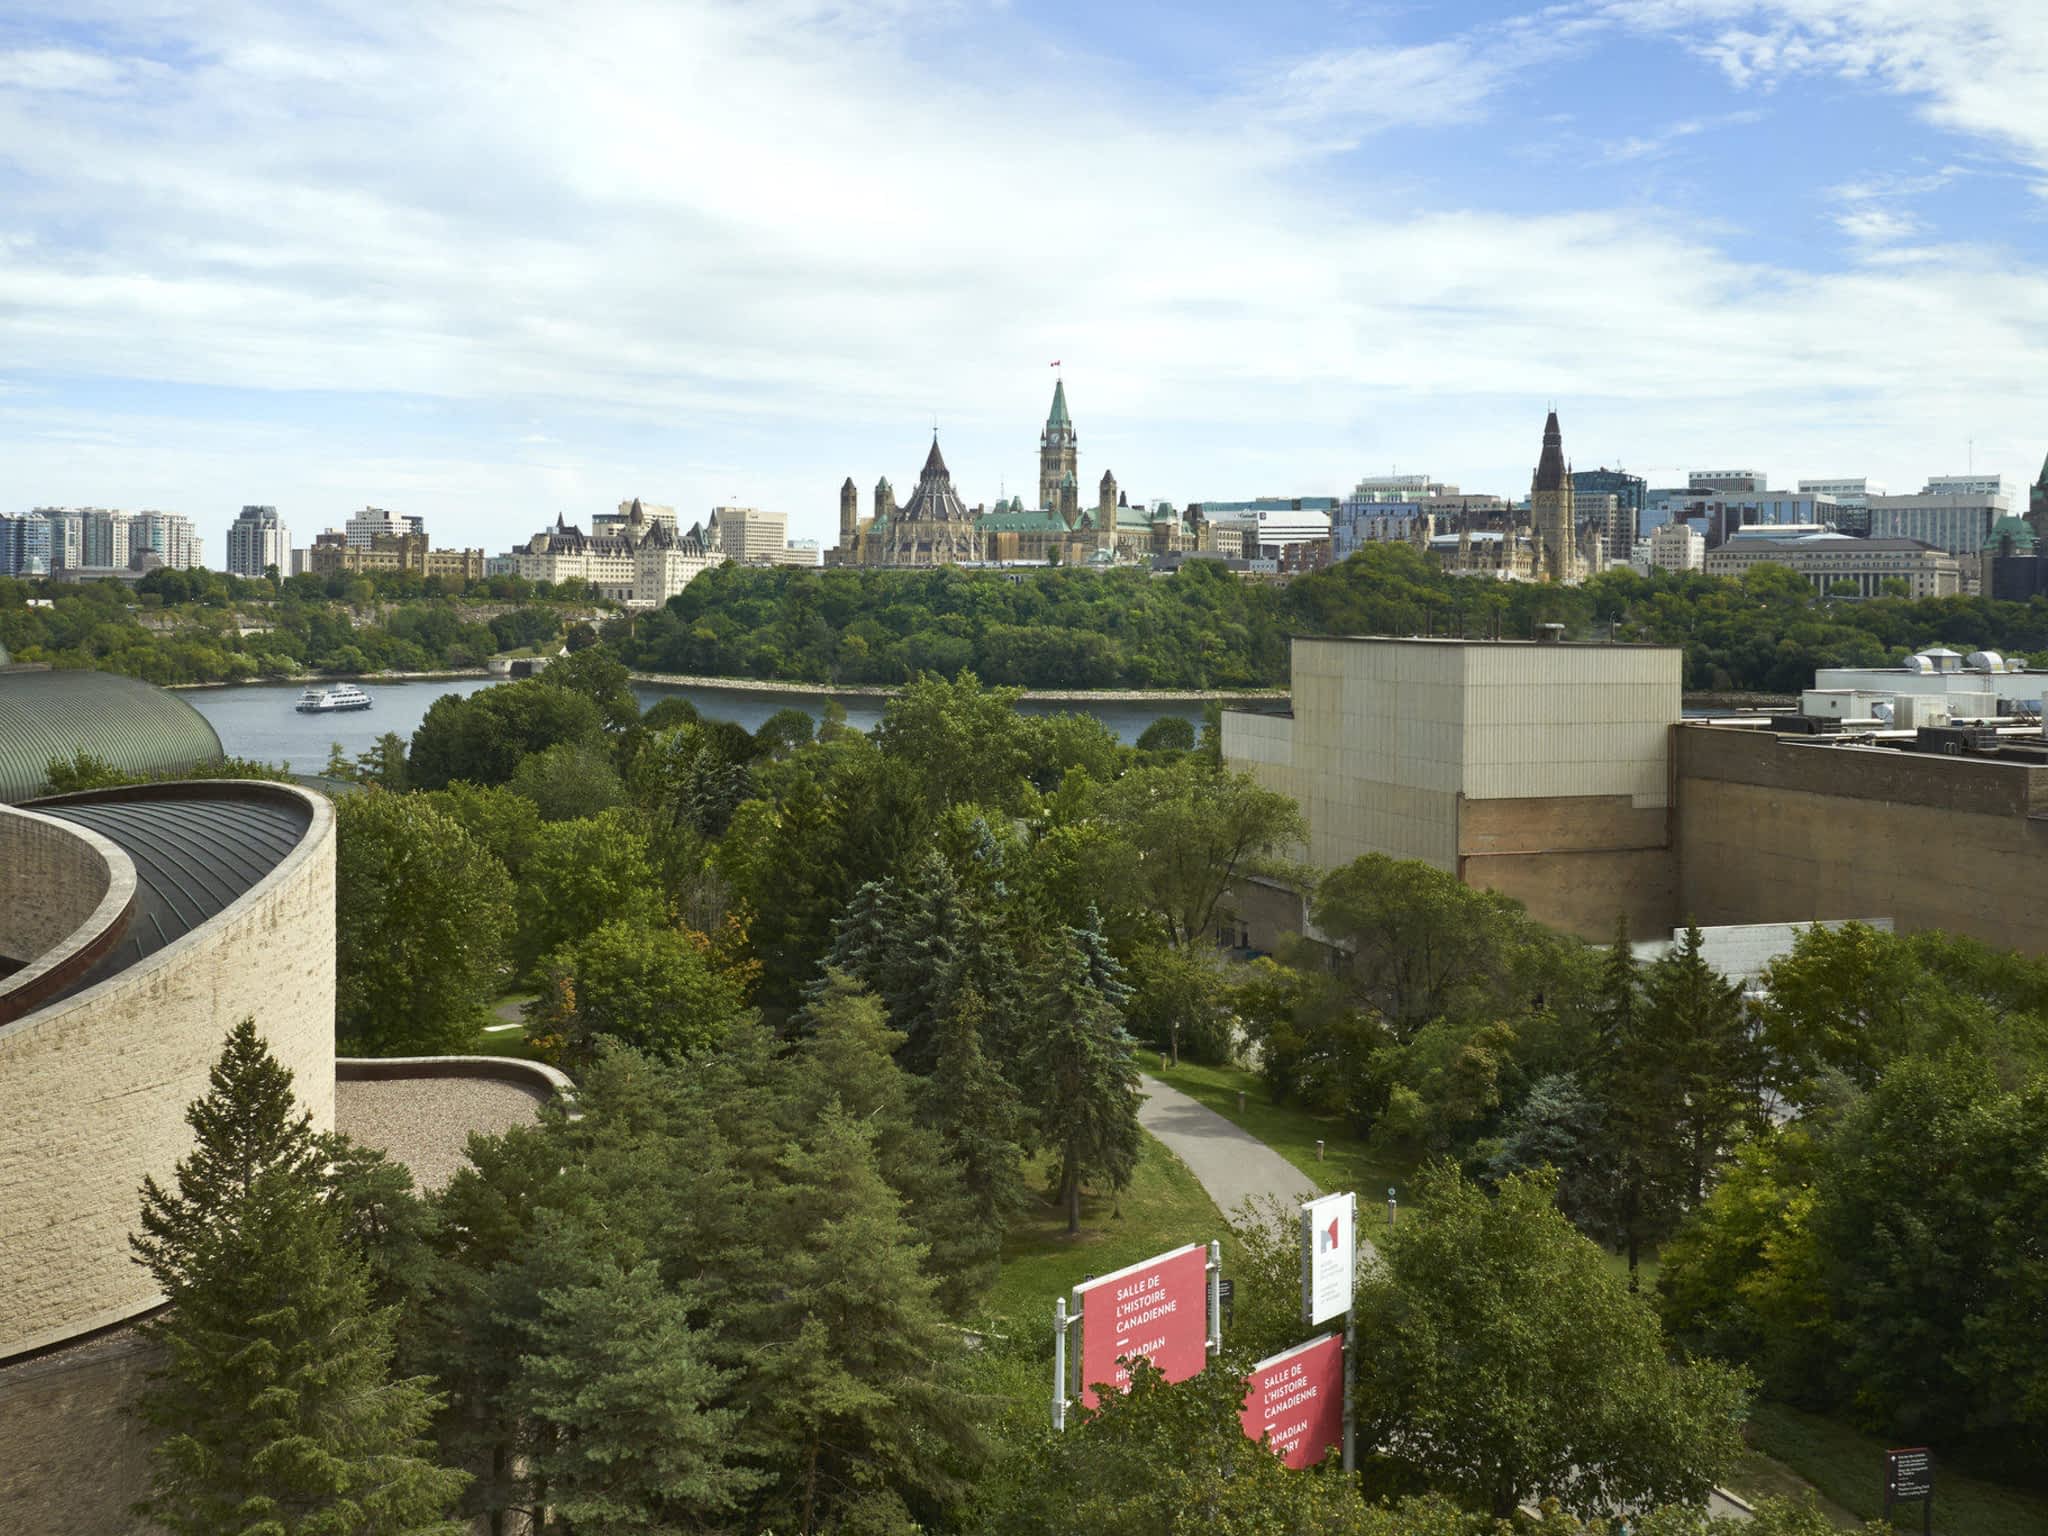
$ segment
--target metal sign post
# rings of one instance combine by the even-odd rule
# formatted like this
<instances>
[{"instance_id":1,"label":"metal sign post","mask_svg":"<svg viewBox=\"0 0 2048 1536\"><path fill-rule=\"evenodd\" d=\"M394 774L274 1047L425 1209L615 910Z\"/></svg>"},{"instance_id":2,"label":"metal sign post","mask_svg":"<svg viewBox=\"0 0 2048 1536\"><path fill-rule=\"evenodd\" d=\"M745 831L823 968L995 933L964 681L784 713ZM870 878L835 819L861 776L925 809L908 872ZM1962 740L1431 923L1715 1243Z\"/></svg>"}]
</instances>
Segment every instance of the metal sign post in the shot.
<instances>
[{"instance_id":1,"label":"metal sign post","mask_svg":"<svg viewBox=\"0 0 2048 1536\"><path fill-rule=\"evenodd\" d=\"M1211 1240L1208 1245L1208 1255L1206 1269L1208 1300L1208 1353L1213 1356L1220 1353L1222 1337L1220 1240Z\"/></svg>"},{"instance_id":2,"label":"metal sign post","mask_svg":"<svg viewBox=\"0 0 2048 1536\"><path fill-rule=\"evenodd\" d=\"M1311 1327L1341 1314L1344 1319L1343 1368L1343 1469L1355 1471L1355 1435L1352 1399L1355 1379L1355 1329L1354 1308L1357 1203L1355 1193L1345 1192L1319 1198L1301 1205L1302 1317Z\"/></svg>"},{"instance_id":3,"label":"metal sign post","mask_svg":"<svg viewBox=\"0 0 2048 1536\"><path fill-rule=\"evenodd\" d=\"M1068 1332L1071 1322L1068 1315L1066 1297L1056 1297L1054 1312L1055 1338L1053 1388L1051 1404L1052 1426L1056 1431L1064 1431L1070 1401L1068 1389Z\"/></svg>"}]
</instances>

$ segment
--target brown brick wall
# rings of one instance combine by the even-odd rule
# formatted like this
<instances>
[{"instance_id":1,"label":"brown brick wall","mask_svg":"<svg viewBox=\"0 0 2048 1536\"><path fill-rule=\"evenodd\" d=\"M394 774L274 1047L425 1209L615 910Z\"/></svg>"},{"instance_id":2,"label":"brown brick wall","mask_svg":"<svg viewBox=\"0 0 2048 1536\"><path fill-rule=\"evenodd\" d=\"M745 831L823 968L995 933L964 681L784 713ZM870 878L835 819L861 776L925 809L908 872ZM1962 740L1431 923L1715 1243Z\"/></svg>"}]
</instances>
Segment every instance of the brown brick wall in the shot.
<instances>
[{"instance_id":1,"label":"brown brick wall","mask_svg":"<svg viewBox=\"0 0 2048 1536\"><path fill-rule=\"evenodd\" d=\"M1606 943L1614 937L1618 916L1626 915L1632 933L1638 936L1668 933L1674 922L1676 875L1671 850L1660 847L1639 850L1516 854L1460 858L1460 876L1469 886L1496 891L1522 902L1537 921L1596 943Z\"/></svg>"},{"instance_id":2,"label":"brown brick wall","mask_svg":"<svg viewBox=\"0 0 2048 1536\"><path fill-rule=\"evenodd\" d=\"M1938 929L2039 955L2048 949L2048 768L1791 742L1752 732L1681 726L1678 733L1678 919L1714 924L1890 916L1900 931Z\"/></svg>"}]
</instances>

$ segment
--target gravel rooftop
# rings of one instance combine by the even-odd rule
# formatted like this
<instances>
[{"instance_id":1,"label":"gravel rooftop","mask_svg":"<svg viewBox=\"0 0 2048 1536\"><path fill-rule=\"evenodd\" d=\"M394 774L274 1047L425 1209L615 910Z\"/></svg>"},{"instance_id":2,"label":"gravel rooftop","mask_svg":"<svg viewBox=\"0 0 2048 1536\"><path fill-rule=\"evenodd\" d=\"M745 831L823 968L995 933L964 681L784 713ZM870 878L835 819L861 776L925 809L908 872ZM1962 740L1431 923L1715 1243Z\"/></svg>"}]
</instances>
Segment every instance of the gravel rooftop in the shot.
<instances>
[{"instance_id":1,"label":"gravel rooftop","mask_svg":"<svg viewBox=\"0 0 2048 1536\"><path fill-rule=\"evenodd\" d=\"M542 1100L537 1094L505 1082L451 1077L337 1082L336 1087L336 1129L363 1145L379 1149L407 1165L421 1189L440 1189L466 1160L465 1147L469 1133L495 1134L536 1119Z\"/></svg>"}]
</instances>

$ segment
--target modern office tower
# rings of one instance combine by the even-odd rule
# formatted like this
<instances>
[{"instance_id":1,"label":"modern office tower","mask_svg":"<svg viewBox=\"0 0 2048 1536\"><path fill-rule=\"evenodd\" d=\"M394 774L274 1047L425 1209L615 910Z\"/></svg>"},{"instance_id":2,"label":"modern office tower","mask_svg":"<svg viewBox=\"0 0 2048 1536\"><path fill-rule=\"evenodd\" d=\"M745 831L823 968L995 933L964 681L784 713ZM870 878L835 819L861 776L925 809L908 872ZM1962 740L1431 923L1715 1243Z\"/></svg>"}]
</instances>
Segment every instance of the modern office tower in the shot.
<instances>
[{"instance_id":1,"label":"modern office tower","mask_svg":"<svg viewBox=\"0 0 2048 1536\"><path fill-rule=\"evenodd\" d=\"M274 506L246 504L228 530L225 567L231 574L260 579L271 566L283 573L289 569L290 550L288 530L284 527Z\"/></svg>"},{"instance_id":2,"label":"modern office tower","mask_svg":"<svg viewBox=\"0 0 2048 1536\"><path fill-rule=\"evenodd\" d=\"M757 561L780 562L787 545L787 513L747 507L722 506L713 508L706 533L715 533L717 547L735 562Z\"/></svg>"},{"instance_id":3,"label":"modern office tower","mask_svg":"<svg viewBox=\"0 0 2048 1536\"><path fill-rule=\"evenodd\" d=\"M344 529L348 546L369 549L376 536L395 537L409 535L425 537L423 516L416 514L396 514L384 509L366 506L362 512L351 516L345 522Z\"/></svg>"}]
</instances>

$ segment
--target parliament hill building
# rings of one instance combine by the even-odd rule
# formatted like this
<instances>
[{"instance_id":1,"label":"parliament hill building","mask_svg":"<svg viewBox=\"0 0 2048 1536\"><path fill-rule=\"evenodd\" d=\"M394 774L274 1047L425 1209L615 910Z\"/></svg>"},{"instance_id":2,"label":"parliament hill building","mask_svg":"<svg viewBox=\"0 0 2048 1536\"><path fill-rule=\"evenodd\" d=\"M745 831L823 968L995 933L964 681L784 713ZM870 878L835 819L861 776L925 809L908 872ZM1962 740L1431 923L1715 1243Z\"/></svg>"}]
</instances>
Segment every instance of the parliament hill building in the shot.
<instances>
[{"instance_id":1,"label":"parliament hill building","mask_svg":"<svg viewBox=\"0 0 2048 1536\"><path fill-rule=\"evenodd\" d=\"M935 436L910 501L900 507L886 476L875 485L869 516L861 517L859 493L851 476L840 487L839 543L826 555L826 564L875 568L928 568L950 564L1051 563L1077 565L1128 562L1195 549L1197 540L1180 515L1163 502L1150 511L1129 506L1112 473L1103 473L1091 508L1080 504L1078 438L1060 380L1039 443L1038 507L1027 509L1021 496L999 500L992 509L966 507L954 487Z\"/></svg>"}]
</instances>

